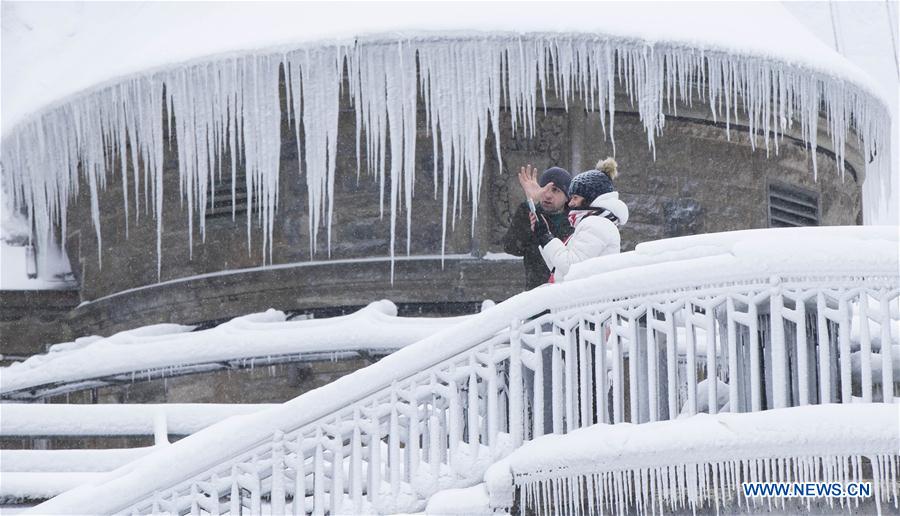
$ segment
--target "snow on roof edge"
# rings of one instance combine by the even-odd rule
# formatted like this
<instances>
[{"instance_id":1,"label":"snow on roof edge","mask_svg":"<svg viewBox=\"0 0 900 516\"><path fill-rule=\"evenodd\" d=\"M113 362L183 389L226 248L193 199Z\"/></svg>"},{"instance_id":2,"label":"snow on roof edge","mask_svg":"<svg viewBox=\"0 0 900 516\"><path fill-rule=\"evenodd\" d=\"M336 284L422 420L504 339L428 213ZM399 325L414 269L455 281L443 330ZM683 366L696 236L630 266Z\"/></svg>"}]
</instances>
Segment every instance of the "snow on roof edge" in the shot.
<instances>
[{"instance_id":1,"label":"snow on roof edge","mask_svg":"<svg viewBox=\"0 0 900 516\"><path fill-rule=\"evenodd\" d=\"M827 67L824 60L817 63L788 59L766 54L762 51L741 51L719 44L698 40L654 39L612 34L593 34L589 32L553 32L545 31L531 32L470 30L466 31L402 31L379 33L363 33L353 36L334 37L313 41L299 40L249 49L236 49L199 56L116 76L49 102L33 111L22 115L2 128L2 140L6 140L28 123L71 102L137 78L153 76L164 71L223 61L237 57L275 55L309 48L348 47L361 43L378 45L417 40L426 41L477 39L493 40L513 37L530 38L566 37L577 38L592 37L598 41L619 41L625 45L644 46L651 49L663 46L699 51L705 55L717 54L755 59L775 64L781 64L820 75L819 79L829 78L836 81L844 81L877 101L886 112L891 112L887 92L867 73L841 55L831 51L834 55L831 64L841 64L842 70ZM841 72L854 75L852 80Z\"/></svg>"}]
</instances>

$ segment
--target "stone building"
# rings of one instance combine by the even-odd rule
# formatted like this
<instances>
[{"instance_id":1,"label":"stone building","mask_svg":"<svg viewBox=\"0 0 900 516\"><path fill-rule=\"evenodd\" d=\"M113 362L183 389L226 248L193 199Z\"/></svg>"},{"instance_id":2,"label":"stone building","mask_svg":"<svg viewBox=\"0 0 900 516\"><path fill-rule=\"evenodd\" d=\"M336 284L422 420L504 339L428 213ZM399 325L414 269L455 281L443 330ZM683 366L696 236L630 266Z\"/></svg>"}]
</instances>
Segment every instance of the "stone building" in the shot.
<instances>
[{"instance_id":1,"label":"stone building","mask_svg":"<svg viewBox=\"0 0 900 516\"><path fill-rule=\"evenodd\" d=\"M294 96L284 65L276 64L278 95L268 94L280 109L280 143L275 214L271 219L271 255L264 256L260 212L246 203L260 192L246 192L246 162L236 160L237 182L230 181L231 153L223 150L209 170L200 172L211 200L205 211L205 236L201 238L197 213L184 196L194 186L178 173L185 155L178 148L190 139L176 129L191 115L167 98L161 118L162 172L158 186L145 159L118 159L144 144L130 135L116 144L102 123L105 138L100 159L79 147L82 185L68 207L64 245L79 283L78 300L66 299L44 309L43 320L52 321L53 335L15 326L35 301L4 299L4 328L20 328L14 340L4 331L4 353L27 354L40 351L43 344L90 334L108 335L129 328L163 322L207 324L271 307L299 314L325 315L346 312L380 298L392 299L405 314L445 315L475 312L483 299L500 301L522 290L523 273L520 261L503 257L500 240L522 195L515 176L519 166L529 162L541 169L555 165L577 172L592 168L597 160L614 154L622 172L616 184L632 215L622 230L624 252L647 240L694 234L789 225L837 225L862 223L862 189L870 140L847 137L845 146L831 143L828 104L815 120L819 134L813 151L806 120L781 127L777 152L764 146L765 130L746 121L758 113L748 85L726 103L725 113L741 104L741 117L728 119L700 97L672 108L647 107L643 93L625 94L636 72L620 69L610 81L620 85L613 94L614 132L607 112L547 78L546 98L533 105L534 133L521 130L524 109L505 96L496 120L499 143L489 130L479 149L484 155L476 220L472 220L471 192L462 196L458 217L447 223L446 244L442 250L443 203L433 171L442 168L446 153L436 153L427 98L419 92L415 112L414 202L407 229L407 212L398 209L392 260L390 209L381 210L379 193L392 188L390 175L382 183L365 169L369 148L357 142L372 126L361 127L353 94L356 75L341 66L334 158L334 213L330 233L321 228L311 253L310 191L296 171L309 169L311 148L297 143L306 136L306 123L288 108ZM172 77L128 79L120 84L126 89L146 80L170 96L177 74L201 66L175 67ZM89 160L109 162L104 185L89 184ZM119 93L101 90L71 101L75 112L94 102ZM146 193L162 186L161 232ZM606 45L627 57L632 50L607 41ZM104 111L102 117L115 127L117 114ZM195 92L197 102L217 94L211 87L206 94ZM646 118L664 113L665 122L648 123ZM456 188L467 189L472 176L465 176ZM121 201L140 189L129 208ZM853 94L876 104L862 88ZM814 84L831 84L812 71ZM257 137L244 128L245 143ZM44 131L50 118L35 122ZM687 87L708 88L701 80ZM62 110L46 116L70 116ZM760 98L773 103L770 91Z\"/></svg>"}]
</instances>

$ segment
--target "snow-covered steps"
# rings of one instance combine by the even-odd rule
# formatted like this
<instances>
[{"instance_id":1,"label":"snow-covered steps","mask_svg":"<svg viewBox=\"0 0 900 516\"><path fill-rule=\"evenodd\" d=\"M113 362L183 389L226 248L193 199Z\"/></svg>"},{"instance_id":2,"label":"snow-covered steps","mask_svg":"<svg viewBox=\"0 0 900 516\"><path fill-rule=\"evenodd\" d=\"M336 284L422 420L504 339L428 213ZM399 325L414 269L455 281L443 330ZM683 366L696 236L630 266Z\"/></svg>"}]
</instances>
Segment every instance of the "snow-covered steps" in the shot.
<instances>
[{"instance_id":1,"label":"snow-covered steps","mask_svg":"<svg viewBox=\"0 0 900 516\"><path fill-rule=\"evenodd\" d=\"M893 346L874 344L875 324L882 343L892 342L900 287L897 228L858 228L754 231L668 241L661 247L685 250L683 258L638 264L638 252L620 259L616 268L593 263L602 272L525 292L390 355L380 361L272 409L221 422L114 471L104 481L64 493L35 509L35 513L118 513L187 512L195 508L233 514L258 508L265 498L277 513L290 508L315 514L421 511L435 492L499 480L491 466L525 442L549 433L561 434L597 424L649 423L687 416L706 410L743 412L839 402L896 403L892 389L878 390L878 384L895 387ZM816 454L798 444L780 459ZM860 331L858 343L851 345L855 318ZM853 368L851 354L859 352L859 370ZM880 372L872 365L879 349Z\"/></svg>"},{"instance_id":2,"label":"snow-covered steps","mask_svg":"<svg viewBox=\"0 0 900 516\"><path fill-rule=\"evenodd\" d=\"M618 514L687 513L712 510L728 514L772 506L772 499L745 496L740 485L746 482L840 482L871 482L871 494L863 514L874 508L877 512L894 513L898 510L900 467L900 407L896 404L835 404L771 410L755 413L710 415L702 414L679 420L642 424L596 425L564 435L544 436L523 445L503 462L519 494L518 509L535 514L583 514L604 512ZM510 506L512 489L494 489L492 503ZM855 500L846 497L830 499L835 511ZM784 497L774 505L784 504Z\"/></svg>"},{"instance_id":3,"label":"snow-covered steps","mask_svg":"<svg viewBox=\"0 0 900 516\"><path fill-rule=\"evenodd\" d=\"M0 369L0 394L3 398L28 400L103 385L223 369L271 365L280 363L339 359L356 356L361 352L376 356L382 356L458 323L468 316L442 318L398 317L396 304L383 299L349 315L323 319L288 320L284 312L275 310L238 317L208 330L193 331L193 327L174 324L159 324L121 332L106 338L94 336L52 346L49 352Z\"/></svg>"}]
</instances>

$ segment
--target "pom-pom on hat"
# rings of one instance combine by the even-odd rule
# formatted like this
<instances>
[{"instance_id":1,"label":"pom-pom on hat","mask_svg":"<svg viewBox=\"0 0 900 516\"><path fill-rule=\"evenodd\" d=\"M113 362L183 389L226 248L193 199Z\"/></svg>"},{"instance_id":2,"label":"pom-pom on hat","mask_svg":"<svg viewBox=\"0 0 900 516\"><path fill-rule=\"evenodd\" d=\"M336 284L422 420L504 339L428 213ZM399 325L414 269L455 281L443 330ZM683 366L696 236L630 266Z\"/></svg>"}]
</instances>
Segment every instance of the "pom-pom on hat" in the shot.
<instances>
[{"instance_id":1,"label":"pom-pom on hat","mask_svg":"<svg viewBox=\"0 0 900 516\"><path fill-rule=\"evenodd\" d=\"M559 167L551 167L543 172L539 178L538 183L542 188L552 182L562 191L567 194L571 180L571 176L569 172Z\"/></svg>"}]
</instances>

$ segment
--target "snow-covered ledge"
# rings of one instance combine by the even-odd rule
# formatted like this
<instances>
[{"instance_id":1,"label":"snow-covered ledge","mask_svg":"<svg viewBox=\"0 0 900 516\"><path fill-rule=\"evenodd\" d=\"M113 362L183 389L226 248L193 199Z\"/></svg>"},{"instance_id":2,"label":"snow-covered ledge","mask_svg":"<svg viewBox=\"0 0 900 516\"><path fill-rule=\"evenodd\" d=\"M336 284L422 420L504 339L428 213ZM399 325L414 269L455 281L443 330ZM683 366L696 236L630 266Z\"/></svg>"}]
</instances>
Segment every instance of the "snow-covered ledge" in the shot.
<instances>
[{"instance_id":1,"label":"snow-covered ledge","mask_svg":"<svg viewBox=\"0 0 900 516\"><path fill-rule=\"evenodd\" d=\"M872 491L866 511L896 512L900 490L896 481L900 473L900 404L834 404L788 408L748 414L699 414L685 419L636 425L596 425L563 435L548 435L523 445L503 462L520 495L519 511L537 514L587 514L590 506L597 510L602 506L612 514L646 514L700 511L713 507L726 513L750 512L773 501L765 498L745 496L740 487L743 482L823 482L827 483L870 482ZM493 471L487 484L494 506L511 507L511 485L504 489L502 471ZM832 503L848 503L846 498L836 497Z\"/></svg>"},{"instance_id":2,"label":"snow-covered ledge","mask_svg":"<svg viewBox=\"0 0 900 516\"><path fill-rule=\"evenodd\" d=\"M293 120L309 198L310 247L313 252L320 225L326 228L330 245L335 159L341 86L346 78L356 113L358 146L370 160L359 165L379 178L389 197L392 255L401 208L405 210L407 233L412 223L416 115L420 94L434 140L434 195L444 196L444 233L465 198L469 198L475 224L488 134L498 141L499 111L509 108L514 128L530 133L543 97L552 86L563 99L583 98L588 108L601 112L601 122L614 142L613 100L622 87L637 105L651 150L665 123L665 113L677 113L677 104L706 103L715 118L747 125L752 143L777 152L779 136L798 124L807 146L817 147L821 106L838 161L843 164L845 143L855 130L864 155L874 158L866 167L868 199L878 200L890 190L889 113L879 88L859 70L808 33L777 3L754 4L753 10L709 4L693 9L674 4L653 7L602 3L547 9L540 6L478 6L479 17L453 6L403 6L402 15L389 17L368 8L330 14L325 7L242 8L218 6L205 22L223 30L210 40L195 35L198 18L171 15L170 8L153 8L137 17L144 25L133 27L124 18L113 32L124 41L111 60L98 57L92 45L80 54L62 50L66 66L91 60L113 64L92 66L61 78L50 62L45 72L30 70L36 63L20 63L24 76L34 77L37 88L18 87L19 96L3 100L17 111L3 119L3 172L17 205L29 211L38 240L48 240L55 231L64 233L68 202L82 181L90 191L96 238L101 241L99 194L111 174L118 173L123 186L126 228L149 210L162 234L164 124L174 128L183 198L191 227L196 223L203 239L211 178L230 154L239 154L246 167L247 192L261 220L263 261L270 261L280 163L282 109ZM148 19L166 24L164 45L155 33L139 44L140 34L160 29ZM318 21L328 18L332 32L326 40ZM280 73L285 77L286 99L279 97ZM201 39L194 49L176 43ZM158 271L161 267L161 237L157 239ZM388 135L392 161L384 161ZM230 175L235 176L237 159L231 159ZM247 217L248 242L254 228ZM80 49L80 38L67 43Z\"/></svg>"}]
</instances>

